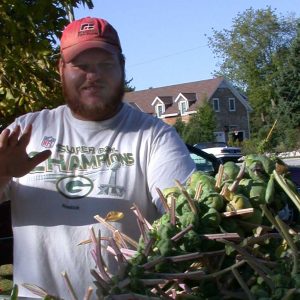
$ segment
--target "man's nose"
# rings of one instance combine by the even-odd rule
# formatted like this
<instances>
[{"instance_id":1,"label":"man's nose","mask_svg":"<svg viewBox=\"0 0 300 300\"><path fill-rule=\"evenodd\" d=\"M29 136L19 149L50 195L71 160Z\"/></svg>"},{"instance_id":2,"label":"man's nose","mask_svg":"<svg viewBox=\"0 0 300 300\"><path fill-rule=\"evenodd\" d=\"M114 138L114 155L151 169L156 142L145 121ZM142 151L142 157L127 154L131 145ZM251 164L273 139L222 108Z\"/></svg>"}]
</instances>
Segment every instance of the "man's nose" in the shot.
<instances>
[{"instance_id":1,"label":"man's nose","mask_svg":"<svg viewBox=\"0 0 300 300\"><path fill-rule=\"evenodd\" d=\"M100 65L95 65L97 64L93 65L92 65L88 68L87 73L87 79L90 80L96 80L100 78L101 78L103 71Z\"/></svg>"}]
</instances>

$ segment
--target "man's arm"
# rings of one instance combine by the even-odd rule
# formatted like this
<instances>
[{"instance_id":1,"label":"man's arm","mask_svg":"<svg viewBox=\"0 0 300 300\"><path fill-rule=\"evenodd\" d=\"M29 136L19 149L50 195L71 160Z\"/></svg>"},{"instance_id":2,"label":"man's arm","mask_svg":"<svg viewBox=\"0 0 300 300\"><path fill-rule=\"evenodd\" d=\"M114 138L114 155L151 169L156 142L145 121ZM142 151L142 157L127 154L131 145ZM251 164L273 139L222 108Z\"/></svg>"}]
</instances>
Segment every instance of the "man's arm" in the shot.
<instances>
[{"instance_id":1,"label":"man's arm","mask_svg":"<svg viewBox=\"0 0 300 300\"><path fill-rule=\"evenodd\" d=\"M159 198L156 188L162 190L176 185L175 180L177 180L184 185L190 175L195 171L196 167L194 162L191 158L188 150L184 143L173 128L165 127L165 130L158 136L153 144L153 150L147 174L148 176L148 182L153 201L160 211L163 211L162 204Z\"/></svg>"}]
</instances>

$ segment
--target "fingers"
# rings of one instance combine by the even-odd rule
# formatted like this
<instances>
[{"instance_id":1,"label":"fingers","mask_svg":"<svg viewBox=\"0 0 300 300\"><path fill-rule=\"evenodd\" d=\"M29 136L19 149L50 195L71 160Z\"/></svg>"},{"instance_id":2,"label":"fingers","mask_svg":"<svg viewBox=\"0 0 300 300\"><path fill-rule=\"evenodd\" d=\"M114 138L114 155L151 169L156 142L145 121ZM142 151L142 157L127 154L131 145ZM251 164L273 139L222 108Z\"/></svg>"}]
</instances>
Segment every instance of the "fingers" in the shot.
<instances>
[{"instance_id":1,"label":"fingers","mask_svg":"<svg viewBox=\"0 0 300 300\"><path fill-rule=\"evenodd\" d=\"M28 144L30 140L32 129L32 124L30 124L24 129L23 133L19 139L18 142L21 147L26 147Z\"/></svg>"},{"instance_id":2,"label":"fingers","mask_svg":"<svg viewBox=\"0 0 300 300\"><path fill-rule=\"evenodd\" d=\"M1 132L0 137L0 152L6 149L8 143L8 139L10 134L10 130L9 129L5 129Z\"/></svg>"},{"instance_id":3,"label":"fingers","mask_svg":"<svg viewBox=\"0 0 300 300\"><path fill-rule=\"evenodd\" d=\"M20 132L21 130L19 125L17 125L11 133L9 137L8 143L7 141L8 146L10 146L15 147L13 146L17 145L19 138Z\"/></svg>"},{"instance_id":4,"label":"fingers","mask_svg":"<svg viewBox=\"0 0 300 300\"><path fill-rule=\"evenodd\" d=\"M21 136L20 137L21 129L19 125L17 125L11 132L11 130L7 128L3 130L1 134L0 135L0 151L3 151L7 149L7 147L13 147L17 145L17 144L24 148L27 146L30 140L32 130L32 126L30 123L25 129Z\"/></svg>"},{"instance_id":5,"label":"fingers","mask_svg":"<svg viewBox=\"0 0 300 300\"><path fill-rule=\"evenodd\" d=\"M51 151L50 150L46 150L44 151L43 151L35 155L34 157L30 158L31 169L30 171L36 167L38 165L44 161L48 158L50 157L51 153Z\"/></svg>"}]
</instances>

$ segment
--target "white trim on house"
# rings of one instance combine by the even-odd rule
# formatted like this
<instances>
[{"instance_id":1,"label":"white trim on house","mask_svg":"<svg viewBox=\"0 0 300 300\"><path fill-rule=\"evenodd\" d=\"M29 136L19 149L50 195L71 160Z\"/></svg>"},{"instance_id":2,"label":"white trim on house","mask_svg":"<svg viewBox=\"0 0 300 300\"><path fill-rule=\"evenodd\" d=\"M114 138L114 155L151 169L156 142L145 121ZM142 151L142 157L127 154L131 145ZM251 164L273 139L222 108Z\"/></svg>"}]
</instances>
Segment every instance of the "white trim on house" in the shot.
<instances>
[{"instance_id":1,"label":"white trim on house","mask_svg":"<svg viewBox=\"0 0 300 300\"><path fill-rule=\"evenodd\" d=\"M155 111L156 115L158 118L162 118L164 111L164 105L162 104L156 104L155 107ZM161 111L158 109L161 108Z\"/></svg>"},{"instance_id":2,"label":"white trim on house","mask_svg":"<svg viewBox=\"0 0 300 300\"><path fill-rule=\"evenodd\" d=\"M182 98L187 101L188 101L186 97L180 92L176 98L175 97L174 103L175 103L181 98Z\"/></svg>"},{"instance_id":3,"label":"white trim on house","mask_svg":"<svg viewBox=\"0 0 300 300\"><path fill-rule=\"evenodd\" d=\"M186 115L189 108L189 102L187 98L181 93L180 92L176 98L175 97L174 103L177 103L178 101L178 110L181 116L182 114L182 116ZM186 107L186 108L185 112L182 113L181 107L181 103L185 103Z\"/></svg>"},{"instance_id":4,"label":"white trim on house","mask_svg":"<svg viewBox=\"0 0 300 300\"><path fill-rule=\"evenodd\" d=\"M197 111L188 111L190 112L186 112L185 115L188 115L197 113Z\"/></svg>"},{"instance_id":5,"label":"white trim on house","mask_svg":"<svg viewBox=\"0 0 300 300\"><path fill-rule=\"evenodd\" d=\"M179 113L174 113L170 114L163 114L161 117L161 118L166 117L172 117L179 116Z\"/></svg>"},{"instance_id":6,"label":"white trim on house","mask_svg":"<svg viewBox=\"0 0 300 300\"><path fill-rule=\"evenodd\" d=\"M159 98L161 97L156 96L152 103L151 102L151 106L154 106L155 104L155 102L159 101L160 103L164 105L164 102Z\"/></svg>"},{"instance_id":7,"label":"white trim on house","mask_svg":"<svg viewBox=\"0 0 300 300\"><path fill-rule=\"evenodd\" d=\"M163 115L166 110L165 105L165 103L160 99L161 98L157 96L151 104L151 106L154 106L155 115L159 118L163 118ZM157 108L161 107L161 113L159 116L159 109Z\"/></svg>"},{"instance_id":8,"label":"white trim on house","mask_svg":"<svg viewBox=\"0 0 300 300\"><path fill-rule=\"evenodd\" d=\"M186 115L187 112L189 107L188 102L187 100L180 100L178 103L178 109L180 113L180 115Z\"/></svg>"}]
</instances>

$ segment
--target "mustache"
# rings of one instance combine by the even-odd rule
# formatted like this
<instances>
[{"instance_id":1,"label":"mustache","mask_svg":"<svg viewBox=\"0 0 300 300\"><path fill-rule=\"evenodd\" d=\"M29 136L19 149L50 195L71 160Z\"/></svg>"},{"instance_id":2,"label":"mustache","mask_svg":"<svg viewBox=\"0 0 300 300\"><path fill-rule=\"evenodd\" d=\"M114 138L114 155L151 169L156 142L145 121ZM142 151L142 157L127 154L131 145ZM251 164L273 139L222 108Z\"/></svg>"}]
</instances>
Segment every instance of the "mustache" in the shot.
<instances>
[{"instance_id":1,"label":"mustache","mask_svg":"<svg viewBox=\"0 0 300 300\"><path fill-rule=\"evenodd\" d=\"M81 89L94 88L100 88L104 87L104 84L100 82L86 82L88 83L84 83L81 87Z\"/></svg>"}]
</instances>

